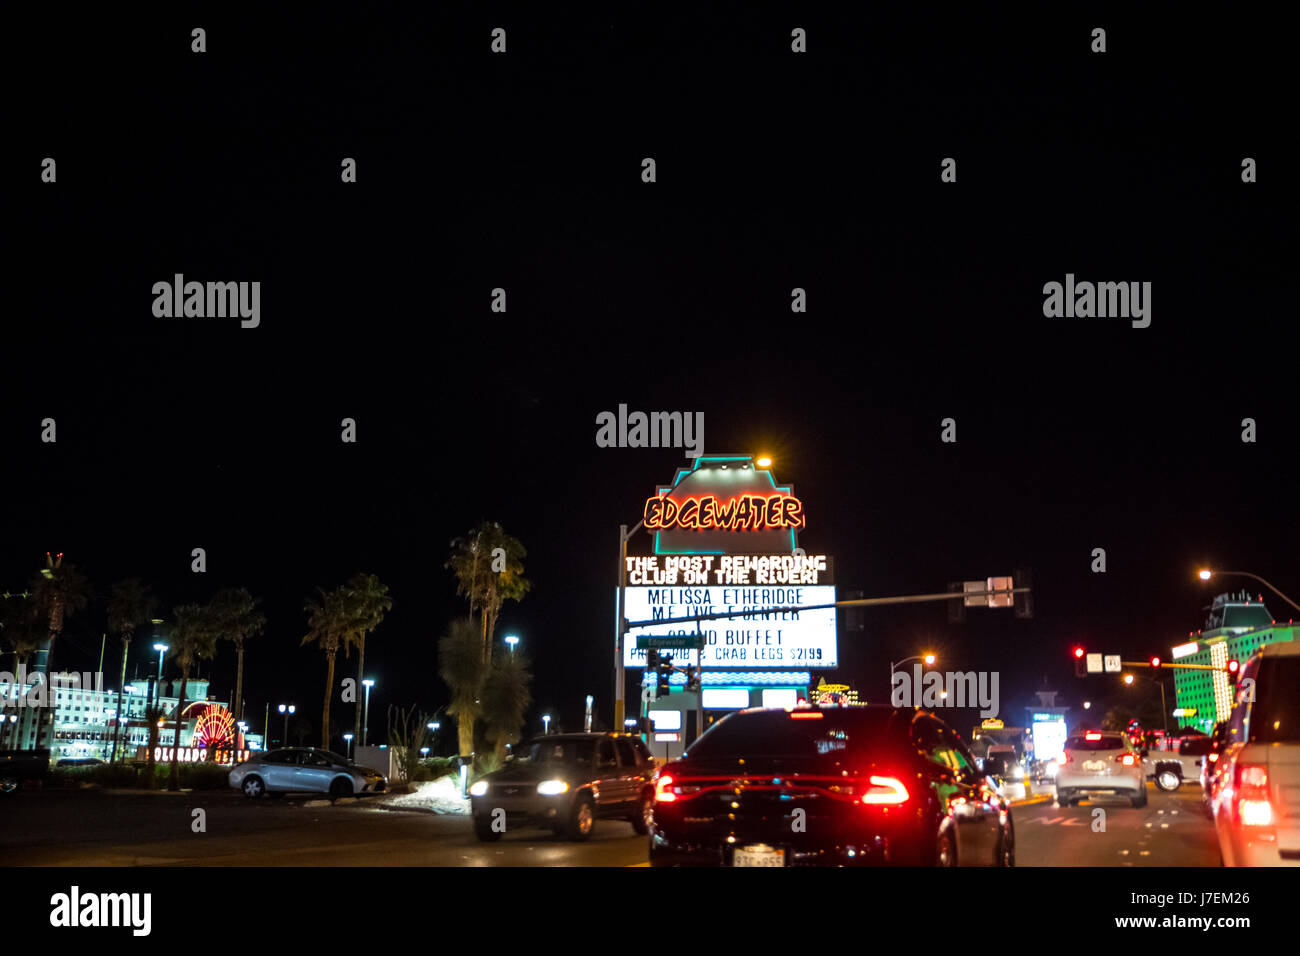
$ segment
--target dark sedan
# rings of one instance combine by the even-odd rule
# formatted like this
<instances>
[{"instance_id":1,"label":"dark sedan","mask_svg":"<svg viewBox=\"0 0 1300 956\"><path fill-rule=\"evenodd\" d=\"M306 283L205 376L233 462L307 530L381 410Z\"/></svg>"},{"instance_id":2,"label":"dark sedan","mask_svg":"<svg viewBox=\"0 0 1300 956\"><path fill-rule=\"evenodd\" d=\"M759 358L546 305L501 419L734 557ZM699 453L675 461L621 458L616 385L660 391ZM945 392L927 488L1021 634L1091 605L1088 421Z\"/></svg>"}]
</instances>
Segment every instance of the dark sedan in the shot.
<instances>
[{"instance_id":1,"label":"dark sedan","mask_svg":"<svg viewBox=\"0 0 1300 956\"><path fill-rule=\"evenodd\" d=\"M1014 834L1010 805L976 763L959 736L932 713L908 708L866 707L739 710L714 725L677 760L662 767L656 777L650 852L651 865L760 866L897 864L919 866L1014 865Z\"/></svg>"}]
</instances>

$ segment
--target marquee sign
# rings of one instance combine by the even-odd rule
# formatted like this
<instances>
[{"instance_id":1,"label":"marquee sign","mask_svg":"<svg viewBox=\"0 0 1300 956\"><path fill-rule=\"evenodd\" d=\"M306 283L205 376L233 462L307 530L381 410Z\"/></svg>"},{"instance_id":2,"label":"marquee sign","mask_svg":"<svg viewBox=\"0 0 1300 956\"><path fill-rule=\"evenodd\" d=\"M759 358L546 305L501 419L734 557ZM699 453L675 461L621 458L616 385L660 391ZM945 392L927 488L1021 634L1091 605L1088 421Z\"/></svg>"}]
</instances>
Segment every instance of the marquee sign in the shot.
<instances>
[{"instance_id":1,"label":"marquee sign","mask_svg":"<svg viewBox=\"0 0 1300 956\"><path fill-rule=\"evenodd\" d=\"M625 591L625 615L629 621L663 621L630 629L624 645L624 666L645 668L646 649L638 647L640 636L695 635L697 627L704 640L702 667L750 668L833 668L837 666L836 614L834 606L808 611L768 611L764 608L834 604L836 597L833 585L779 586L628 587ZM682 618L735 611L733 618L694 622L678 620ZM695 664L696 652L682 651L673 656L683 664Z\"/></svg>"},{"instance_id":2,"label":"marquee sign","mask_svg":"<svg viewBox=\"0 0 1300 956\"><path fill-rule=\"evenodd\" d=\"M698 457L692 466L680 468L670 485L657 487L655 495L647 499L642 513L646 528L655 534L655 554L725 555L794 553L797 547L797 532L805 526L804 503L794 495L792 486L778 486L769 469L756 467L751 456L716 455Z\"/></svg>"}]
</instances>

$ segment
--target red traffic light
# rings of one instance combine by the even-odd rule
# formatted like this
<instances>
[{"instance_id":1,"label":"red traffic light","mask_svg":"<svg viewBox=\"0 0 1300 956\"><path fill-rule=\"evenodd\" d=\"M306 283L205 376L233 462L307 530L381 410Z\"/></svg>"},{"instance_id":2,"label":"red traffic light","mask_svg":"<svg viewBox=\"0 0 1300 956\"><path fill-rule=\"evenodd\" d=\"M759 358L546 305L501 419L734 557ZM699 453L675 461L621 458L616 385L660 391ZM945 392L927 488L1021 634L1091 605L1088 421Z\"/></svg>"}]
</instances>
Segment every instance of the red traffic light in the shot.
<instances>
[{"instance_id":1,"label":"red traffic light","mask_svg":"<svg viewBox=\"0 0 1300 956\"><path fill-rule=\"evenodd\" d=\"M1073 652L1075 659L1082 659L1085 655L1085 651L1083 647L1075 647Z\"/></svg>"},{"instance_id":2,"label":"red traffic light","mask_svg":"<svg viewBox=\"0 0 1300 956\"><path fill-rule=\"evenodd\" d=\"M1236 660L1229 660L1226 666L1227 672L1232 675L1236 675L1239 670L1239 662Z\"/></svg>"},{"instance_id":3,"label":"red traffic light","mask_svg":"<svg viewBox=\"0 0 1300 956\"><path fill-rule=\"evenodd\" d=\"M1153 668L1159 668L1161 665L1161 659L1157 656L1151 658L1150 665Z\"/></svg>"}]
</instances>

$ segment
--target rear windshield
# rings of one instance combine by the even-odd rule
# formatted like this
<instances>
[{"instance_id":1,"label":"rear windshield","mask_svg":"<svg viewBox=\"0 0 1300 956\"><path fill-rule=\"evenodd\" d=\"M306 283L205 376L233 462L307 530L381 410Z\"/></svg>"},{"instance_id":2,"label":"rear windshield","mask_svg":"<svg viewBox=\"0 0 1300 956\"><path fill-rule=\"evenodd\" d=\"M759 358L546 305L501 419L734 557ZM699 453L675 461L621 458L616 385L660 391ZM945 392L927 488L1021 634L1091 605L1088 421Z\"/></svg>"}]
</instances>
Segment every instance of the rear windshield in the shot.
<instances>
[{"instance_id":1,"label":"rear windshield","mask_svg":"<svg viewBox=\"0 0 1300 956\"><path fill-rule=\"evenodd\" d=\"M1300 686L1300 656L1282 657L1265 657L1260 662L1256 678L1256 701L1250 710L1249 741L1256 743L1300 742L1300 695L1296 695L1296 688Z\"/></svg>"},{"instance_id":2,"label":"rear windshield","mask_svg":"<svg viewBox=\"0 0 1300 956\"><path fill-rule=\"evenodd\" d=\"M1064 749L1078 751L1102 751L1127 749L1123 736L1103 734L1098 739L1089 739L1084 735L1071 736L1067 739Z\"/></svg>"},{"instance_id":3,"label":"rear windshield","mask_svg":"<svg viewBox=\"0 0 1300 956\"><path fill-rule=\"evenodd\" d=\"M731 714L711 727L688 751L690 757L782 757L857 756L871 751L894 747L889 730L892 711L854 709L850 710L798 711L773 710ZM796 717L803 712L808 717Z\"/></svg>"}]
</instances>

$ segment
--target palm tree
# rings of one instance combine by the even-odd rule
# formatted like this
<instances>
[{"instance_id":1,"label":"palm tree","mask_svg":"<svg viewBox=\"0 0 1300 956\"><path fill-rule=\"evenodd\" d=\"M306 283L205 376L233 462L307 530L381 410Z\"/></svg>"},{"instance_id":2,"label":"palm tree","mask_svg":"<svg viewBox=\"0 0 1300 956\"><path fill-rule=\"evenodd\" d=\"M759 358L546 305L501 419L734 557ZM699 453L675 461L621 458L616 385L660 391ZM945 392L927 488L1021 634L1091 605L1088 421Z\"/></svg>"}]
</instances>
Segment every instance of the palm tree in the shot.
<instances>
[{"instance_id":1,"label":"palm tree","mask_svg":"<svg viewBox=\"0 0 1300 956\"><path fill-rule=\"evenodd\" d=\"M266 622L265 616L255 608L259 601L252 596L246 588L221 590L213 599L212 605L220 637L233 641L237 654L237 671L232 710L236 722L243 719L243 697L244 641L263 632Z\"/></svg>"},{"instance_id":2,"label":"palm tree","mask_svg":"<svg viewBox=\"0 0 1300 956\"><path fill-rule=\"evenodd\" d=\"M181 744L181 732L186 700L188 678L195 663L201 660L210 660L215 656L218 633L216 615L211 606L200 606L191 604L174 608L175 622L172 633L172 649L174 659L181 669L182 681L176 712L176 726L171 764L169 790L179 790L178 756Z\"/></svg>"},{"instance_id":3,"label":"palm tree","mask_svg":"<svg viewBox=\"0 0 1300 956\"><path fill-rule=\"evenodd\" d=\"M466 756L474 752L474 726L480 710L480 700L487 669L481 652L478 628L470 618L457 618L451 622L447 632L439 641L438 652L441 676L451 691L451 701L446 711L457 719L459 753Z\"/></svg>"},{"instance_id":4,"label":"palm tree","mask_svg":"<svg viewBox=\"0 0 1300 956\"><path fill-rule=\"evenodd\" d=\"M457 595L469 598L471 619L478 609L480 628L480 651L486 665L491 663L494 630L503 603L507 600L520 601L531 587L531 582L523 576L526 550L519 540L507 534L499 523L484 521L466 536L454 539L451 543L452 551L444 567L451 569L457 580ZM504 558L504 568L498 572L493 570L499 548Z\"/></svg>"},{"instance_id":5,"label":"palm tree","mask_svg":"<svg viewBox=\"0 0 1300 956\"><path fill-rule=\"evenodd\" d=\"M361 688L364 677L365 646L367 634L375 629L382 622L385 612L392 609L392 601L388 593L388 589L374 574L360 573L349 579L347 586L350 592L355 617L352 635L348 643L357 645L359 653L357 687ZM354 732L356 741L362 740L362 703L358 689Z\"/></svg>"},{"instance_id":6,"label":"palm tree","mask_svg":"<svg viewBox=\"0 0 1300 956\"><path fill-rule=\"evenodd\" d=\"M327 657L327 670L322 715L322 748L328 750L330 746L330 711L337 651L353 632L356 619L352 601L346 588L339 587L329 593L318 587L319 598L308 598L304 608L308 616L308 633L302 638L302 644L317 643Z\"/></svg>"},{"instance_id":7,"label":"palm tree","mask_svg":"<svg viewBox=\"0 0 1300 956\"><path fill-rule=\"evenodd\" d=\"M39 609L28 600L29 593L13 594L5 593L0 604L0 635L4 638L15 658L14 683L5 691L17 695L18 675L24 672L27 660L40 649L48 635L48 626ZM10 725L11 748L17 741L20 729L16 722Z\"/></svg>"},{"instance_id":8,"label":"palm tree","mask_svg":"<svg viewBox=\"0 0 1300 956\"><path fill-rule=\"evenodd\" d=\"M517 652L495 657L482 685L480 711L488 740L492 745L498 766L504 758L506 745L516 741L524 724L525 714L532 701L530 687L532 677L524 654Z\"/></svg>"},{"instance_id":9,"label":"palm tree","mask_svg":"<svg viewBox=\"0 0 1300 956\"><path fill-rule=\"evenodd\" d=\"M33 579L31 590L35 605L42 609L48 620L48 647L45 666L45 676L47 687L52 673L53 652L57 639L62 633L66 620L86 605L90 589L86 579L72 564L64 564L62 552L54 559L47 552L46 565ZM53 750L54 720L54 709L55 703L52 699L48 704L49 716L47 747Z\"/></svg>"},{"instance_id":10,"label":"palm tree","mask_svg":"<svg viewBox=\"0 0 1300 956\"><path fill-rule=\"evenodd\" d=\"M121 636L123 650L116 713L121 716L123 704L123 690L126 680L126 671L129 648L135 630L152 620L157 601L139 579L127 579L112 584L107 613L109 628ZM116 754L121 725L120 721L114 720L113 752Z\"/></svg>"}]
</instances>

